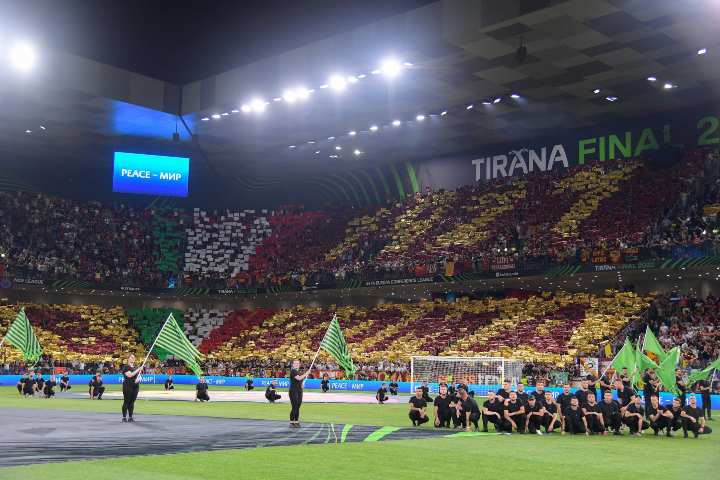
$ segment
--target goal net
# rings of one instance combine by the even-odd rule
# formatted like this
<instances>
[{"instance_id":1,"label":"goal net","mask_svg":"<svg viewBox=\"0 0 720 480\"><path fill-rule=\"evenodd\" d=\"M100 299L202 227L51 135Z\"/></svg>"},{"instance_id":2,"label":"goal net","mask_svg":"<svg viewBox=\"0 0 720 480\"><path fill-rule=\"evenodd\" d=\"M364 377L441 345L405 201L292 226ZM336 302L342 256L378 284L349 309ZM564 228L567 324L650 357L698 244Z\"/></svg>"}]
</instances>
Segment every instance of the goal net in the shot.
<instances>
[{"instance_id":1,"label":"goal net","mask_svg":"<svg viewBox=\"0 0 720 480\"><path fill-rule=\"evenodd\" d=\"M522 375L523 362L518 360L495 357L457 357L435 356L413 356L411 360L411 394L416 387L426 381L432 392L437 392L438 384L443 383L453 384L464 383L478 395L484 396L489 390L496 390L505 380L517 385Z\"/></svg>"}]
</instances>

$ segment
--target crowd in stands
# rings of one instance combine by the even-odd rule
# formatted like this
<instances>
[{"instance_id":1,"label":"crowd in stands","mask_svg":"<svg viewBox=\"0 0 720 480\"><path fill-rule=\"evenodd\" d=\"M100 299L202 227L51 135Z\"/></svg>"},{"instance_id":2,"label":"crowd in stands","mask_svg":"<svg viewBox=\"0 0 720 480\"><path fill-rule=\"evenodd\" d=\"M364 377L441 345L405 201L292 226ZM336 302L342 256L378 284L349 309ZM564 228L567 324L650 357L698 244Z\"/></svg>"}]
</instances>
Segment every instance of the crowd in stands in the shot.
<instances>
[{"instance_id":1,"label":"crowd in stands","mask_svg":"<svg viewBox=\"0 0 720 480\"><path fill-rule=\"evenodd\" d=\"M6 276L52 279L68 279L107 284L160 287L177 286L246 289L269 288L308 288L355 279L380 279L434 275L453 275L496 268L498 263L515 265L586 262L622 254L625 262L667 255L716 254L718 243L717 215L720 211L720 161L717 151L697 149L685 151L679 160L667 166L640 159L606 161L480 183L448 191L418 193L389 205L360 210L348 207L319 211L290 205L271 210L230 210L216 211L151 208L144 209L57 198L41 194L22 192L0 194L0 268Z\"/></svg>"}]
</instances>

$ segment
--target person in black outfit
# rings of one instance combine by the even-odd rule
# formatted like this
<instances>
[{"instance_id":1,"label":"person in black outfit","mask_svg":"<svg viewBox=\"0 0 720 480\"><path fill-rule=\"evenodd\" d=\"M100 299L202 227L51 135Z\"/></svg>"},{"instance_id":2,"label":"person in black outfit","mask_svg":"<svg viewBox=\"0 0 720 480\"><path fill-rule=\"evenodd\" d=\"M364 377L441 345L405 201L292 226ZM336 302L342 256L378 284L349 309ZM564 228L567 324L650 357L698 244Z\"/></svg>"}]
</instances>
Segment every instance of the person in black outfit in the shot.
<instances>
[{"instance_id":1,"label":"person in black outfit","mask_svg":"<svg viewBox=\"0 0 720 480\"><path fill-rule=\"evenodd\" d=\"M166 391L170 390L174 390L174 384L172 375L168 375L164 383L164 388Z\"/></svg>"},{"instance_id":2,"label":"person in black outfit","mask_svg":"<svg viewBox=\"0 0 720 480\"><path fill-rule=\"evenodd\" d=\"M478 422L480 419L480 410L477 403L474 398L470 396L465 388L458 389L458 396L460 407L458 410L458 415L460 418L460 424L469 432L473 425L476 432L479 430Z\"/></svg>"},{"instance_id":3,"label":"person in black outfit","mask_svg":"<svg viewBox=\"0 0 720 480\"><path fill-rule=\"evenodd\" d=\"M265 398L271 403L275 403L275 401L280 399L281 395L277 393L276 388L277 382L273 379L267 387L265 393Z\"/></svg>"},{"instance_id":4,"label":"person in black outfit","mask_svg":"<svg viewBox=\"0 0 720 480\"><path fill-rule=\"evenodd\" d=\"M299 418L300 408L302 403L303 391L303 385L304 381L309 375L310 371L309 369L303 373L299 373L300 365L300 361L296 359L292 363L290 373L290 383L289 396L291 404L290 421L290 427L296 428L300 428Z\"/></svg>"},{"instance_id":5,"label":"person in black outfit","mask_svg":"<svg viewBox=\"0 0 720 480\"><path fill-rule=\"evenodd\" d=\"M139 392L140 375L144 368L143 366L135 367L136 357L132 354L128 357L127 364L122 366L121 370L123 377L123 387L122 422L134 422L133 416L134 412L134 405Z\"/></svg>"},{"instance_id":6,"label":"person in black outfit","mask_svg":"<svg viewBox=\"0 0 720 480\"><path fill-rule=\"evenodd\" d=\"M671 406L667 407L666 405L666 410L673 416L670 420L670 426L673 431L677 431L683 427L683 416L682 418L683 408L680 399L677 397L673 399Z\"/></svg>"},{"instance_id":7,"label":"person in black outfit","mask_svg":"<svg viewBox=\"0 0 720 480\"><path fill-rule=\"evenodd\" d=\"M708 420L712 420L711 395L711 385L709 381L705 379L706 380L698 380L695 384L695 391L701 394L702 406L702 410L707 421Z\"/></svg>"},{"instance_id":8,"label":"person in black outfit","mask_svg":"<svg viewBox=\"0 0 720 480\"><path fill-rule=\"evenodd\" d=\"M596 397L592 394L587 395L587 403L582 408L585 418L588 430L590 434L607 434L604 424L602 411L600 410L600 406L596 401Z\"/></svg>"},{"instance_id":9,"label":"person in black outfit","mask_svg":"<svg viewBox=\"0 0 720 480\"><path fill-rule=\"evenodd\" d=\"M561 424L563 431L565 430L564 425L565 411L570 407L571 399L575 397L570 388L570 384L564 384L562 393L557 396L555 400L558 405L559 405L560 409L561 420Z\"/></svg>"},{"instance_id":10,"label":"person in black outfit","mask_svg":"<svg viewBox=\"0 0 720 480\"><path fill-rule=\"evenodd\" d=\"M526 418L525 407L517 398L517 393L513 391L514 392L510 392L509 399L505 402L504 417L504 421L501 428L504 431L508 433L512 433L513 429L518 433L525 433Z\"/></svg>"},{"instance_id":11,"label":"person in black outfit","mask_svg":"<svg viewBox=\"0 0 720 480\"><path fill-rule=\"evenodd\" d=\"M671 410L659 404L659 399L657 395L651 396L650 407L646 411L646 418L648 419L650 427L654 430L654 435L658 436L660 432L664 429L666 430L666 435L671 437L671 427L673 418L673 414Z\"/></svg>"},{"instance_id":12,"label":"person in black outfit","mask_svg":"<svg viewBox=\"0 0 720 480\"><path fill-rule=\"evenodd\" d=\"M23 385L23 395L27 397L28 396L34 396L35 390L35 381L33 377L33 373L31 372L30 372L25 380L25 381Z\"/></svg>"},{"instance_id":13,"label":"person in black outfit","mask_svg":"<svg viewBox=\"0 0 720 480\"><path fill-rule=\"evenodd\" d=\"M701 434L710 434L713 430L705 424L705 420L702 409L697 406L697 399L693 394L689 399L689 405L684 407L680 415L682 418L684 438L688 438L688 430L692 431L695 438L696 438Z\"/></svg>"},{"instance_id":14,"label":"person in black outfit","mask_svg":"<svg viewBox=\"0 0 720 480\"><path fill-rule=\"evenodd\" d=\"M645 411L642 400L639 396L635 396L632 402L626 408L623 418L623 423L629 427L631 435L641 436L643 430L649 428L649 423L644 419Z\"/></svg>"},{"instance_id":15,"label":"person in black outfit","mask_svg":"<svg viewBox=\"0 0 720 480\"><path fill-rule=\"evenodd\" d=\"M45 382L43 378L41 373L37 373L37 375L34 384L34 389L36 393L41 394L42 394L44 388L44 384Z\"/></svg>"},{"instance_id":16,"label":"person in black outfit","mask_svg":"<svg viewBox=\"0 0 720 480\"><path fill-rule=\"evenodd\" d=\"M627 407L631 404L635 396L635 392L632 388L625 385L621 379L616 379L615 384L617 393L618 401L620 405L620 412L623 417L625 412Z\"/></svg>"},{"instance_id":17,"label":"person in black outfit","mask_svg":"<svg viewBox=\"0 0 720 480\"><path fill-rule=\"evenodd\" d=\"M196 386L196 401L204 402L202 401L208 402L210 399L208 392L209 387L205 380L204 376L199 377L199 382Z\"/></svg>"},{"instance_id":18,"label":"person in black outfit","mask_svg":"<svg viewBox=\"0 0 720 480\"><path fill-rule=\"evenodd\" d=\"M20 395L23 395L25 384L27 380L27 374L23 374L16 384L16 387Z\"/></svg>"},{"instance_id":19,"label":"person in black outfit","mask_svg":"<svg viewBox=\"0 0 720 480\"><path fill-rule=\"evenodd\" d=\"M57 384L55 375L51 375L50 379L44 383L43 393L45 398L50 398L54 397L55 393L54 389Z\"/></svg>"},{"instance_id":20,"label":"person in black outfit","mask_svg":"<svg viewBox=\"0 0 720 480\"><path fill-rule=\"evenodd\" d=\"M496 393L497 396L502 397L503 402L509 399L510 395L511 388L510 387L510 382L506 381L504 383L503 381L501 388L498 389Z\"/></svg>"},{"instance_id":21,"label":"person in black outfit","mask_svg":"<svg viewBox=\"0 0 720 480\"><path fill-rule=\"evenodd\" d=\"M426 411L427 403L423 396L423 389L421 385L415 388L415 395L409 399L409 417L412 422L413 426L418 426L429 421Z\"/></svg>"},{"instance_id":22,"label":"person in black outfit","mask_svg":"<svg viewBox=\"0 0 720 480\"><path fill-rule=\"evenodd\" d=\"M60 388L61 392L63 392L72 388L70 384L70 379L68 375L67 374L63 374L60 378Z\"/></svg>"},{"instance_id":23,"label":"person in black outfit","mask_svg":"<svg viewBox=\"0 0 720 480\"><path fill-rule=\"evenodd\" d=\"M530 394L535 397L538 404L542 404L544 402L545 398L544 384L542 381L538 381L535 386L535 390Z\"/></svg>"},{"instance_id":24,"label":"person in black outfit","mask_svg":"<svg viewBox=\"0 0 720 480\"><path fill-rule=\"evenodd\" d=\"M423 394L423 399L428 403L432 403L433 400L431 396L430 398L429 392L429 388L426 381L424 381L421 386Z\"/></svg>"},{"instance_id":25,"label":"person in black outfit","mask_svg":"<svg viewBox=\"0 0 720 480\"><path fill-rule=\"evenodd\" d=\"M528 398L529 396L527 392L525 392L525 386L523 383L519 383L518 382L516 391L518 400L525 406L527 406L528 402Z\"/></svg>"},{"instance_id":26,"label":"person in black outfit","mask_svg":"<svg viewBox=\"0 0 720 480\"><path fill-rule=\"evenodd\" d=\"M603 399L600 403L599 407L603 417L603 423L606 430L612 429L614 435L621 435L620 429L621 427L621 416L619 403L612 398L612 393L610 390L606 390L603 395Z\"/></svg>"},{"instance_id":27,"label":"person in black outfit","mask_svg":"<svg viewBox=\"0 0 720 480\"><path fill-rule=\"evenodd\" d=\"M399 384L395 381L393 380L389 385L389 391L390 395L394 396L398 395L399 388Z\"/></svg>"},{"instance_id":28,"label":"person in black outfit","mask_svg":"<svg viewBox=\"0 0 720 480\"><path fill-rule=\"evenodd\" d=\"M251 376L248 376L248 377L245 384L245 389L246 391L250 391L254 389L254 382Z\"/></svg>"},{"instance_id":29,"label":"person in black outfit","mask_svg":"<svg viewBox=\"0 0 720 480\"><path fill-rule=\"evenodd\" d=\"M543 419L546 412L541 403L537 402L535 396L530 395L528 398L528 403L526 407L526 423L525 428L529 433L543 435L540 429L543 424Z\"/></svg>"},{"instance_id":30,"label":"person in black outfit","mask_svg":"<svg viewBox=\"0 0 720 480\"><path fill-rule=\"evenodd\" d=\"M103 385L102 376L100 372L97 372L95 376L90 381L88 384L89 388L89 395L91 400L93 399L102 400L102 395L104 394L105 388Z\"/></svg>"},{"instance_id":31,"label":"person in black outfit","mask_svg":"<svg viewBox=\"0 0 720 480\"><path fill-rule=\"evenodd\" d=\"M560 416L561 415L560 408L553 398L552 392L546 391L543 400L542 405L545 411L545 414L543 418L543 423L546 433L552 433L554 430L562 427Z\"/></svg>"},{"instance_id":32,"label":"person in black outfit","mask_svg":"<svg viewBox=\"0 0 720 480\"><path fill-rule=\"evenodd\" d=\"M321 383L321 389L323 393L327 393L328 392L330 388L329 383L329 376L326 374L324 374L320 383Z\"/></svg>"},{"instance_id":33,"label":"person in black outfit","mask_svg":"<svg viewBox=\"0 0 720 480\"><path fill-rule=\"evenodd\" d=\"M382 383L380 387L377 391L375 397L379 404L384 404L385 401L388 400L387 392L387 388L385 383Z\"/></svg>"},{"instance_id":34,"label":"person in black outfit","mask_svg":"<svg viewBox=\"0 0 720 480\"><path fill-rule=\"evenodd\" d=\"M588 385L588 390L595 396L597 401L597 386L596 386L598 379L593 373L588 373L588 374L585 379L587 381Z\"/></svg>"},{"instance_id":35,"label":"person in black outfit","mask_svg":"<svg viewBox=\"0 0 720 480\"><path fill-rule=\"evenodd\" d=\"M564 432L572 434L580 434L589 435L587 424L583 411L580 406L577 397L573 397L568 408L564 414Z\"/></svg>"},{"instance_id":36,"label":"person in black outfit","mask_svg":"<svg viewBox=\"0 0 720 480\"><path fill-rule=\"evenodd\" d=\"M574 395L578 399L580 407L583 408L588 402L588 397L591 393L588 388L588 384L587 380L581 380L580 388L576 391Z\"/></svg>"},{"instance_id":37,"label":"person in black outfit","mask_svg":"<svg viewBox=\"0 0 720 480\"><path fill-rule=\"evenodd\" d=\"M659 391L659 379L655 373L654 369L647 369L644 374L642 378L644 386L643 387L643 394L646 412L650 409L651 403L651 398L658 395Z\"/></svg>"},{"instance_id":38,"label":"person in black outfit","mask_svg":"<svg viewBox=\"0 0 720 480\"><path fill-rule=\"evenodd\" d=\"M681 369L676 369L676 387L679 392L680 390L680 401L683 408L686 404L686 396L688 388L683 378L683 373Z\"/></svg>"},{"instance_id":39,"label":"person in black outfit","mask_svg":"<svg viewBox=\"0 0 720 480\"><path fill-rule=\"evenodd\" d=\"M623 367L621 371L619 378L622 382L625 387L630 388L631 386L631 380L630 376L626 367Z\"/></svg>"},{"instance_id":40,"label":"person in black outfit","mask_svg":"<svg viewBox=\"0 0 720 480\"><path fill-rule=\"evenodd\" d=\"M504 404L501 397L496 396L495 392L489 390L487 399L483 404L482 412L483 432L487 432L488 422L494 424L495 431L499 431L503 422Z\"/></svg>"},{"instance_id":41,"label":"person in black outfit","mask_svg":"<svg viewBox=\"0 0 720 480\"><path fill-rule=\"evenodd\" d=\"M611 378L608 376L606 372L600 377L598 381L601 393L601 403L604 398L605 392L611 390L613 386Z\"/></svg>"},{"instance_id":42,"label":"person in black outfit","mask_svg":"<svg viewBox=\"0 0 720 480\"><path fill-rule=\"evenodd\" d=\"M450 428L450 423L453 418L452 412L455 410L455 403L453 402L453 398L448 395L448 386L442 383L439 388L439 395L434 400L434 411L435 419L434 423L436 427Z\"/></svg>"}]
</instances>

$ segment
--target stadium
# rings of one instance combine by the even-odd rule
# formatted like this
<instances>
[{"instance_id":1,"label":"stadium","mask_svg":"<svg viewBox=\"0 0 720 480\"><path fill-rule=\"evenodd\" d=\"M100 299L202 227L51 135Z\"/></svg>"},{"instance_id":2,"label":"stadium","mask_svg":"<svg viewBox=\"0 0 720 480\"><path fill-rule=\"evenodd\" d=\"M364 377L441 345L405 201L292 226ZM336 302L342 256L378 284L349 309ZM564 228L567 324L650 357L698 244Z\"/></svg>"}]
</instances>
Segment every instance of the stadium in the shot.
<instances>
[{"instance_id":1,"label":"stadium","mask_svg":"<svg viewBox=\"0 0 720 480\"><path fill-rule=\"evenodd\" d=\"M0 3L0 301L0 479L370 478L436 478L449 475L556 478L570 475L708 479L720 464L720 231L720 2L716 0L264 0L191 2L92 0L10 0Z\"/></svg>"}]
</instances>

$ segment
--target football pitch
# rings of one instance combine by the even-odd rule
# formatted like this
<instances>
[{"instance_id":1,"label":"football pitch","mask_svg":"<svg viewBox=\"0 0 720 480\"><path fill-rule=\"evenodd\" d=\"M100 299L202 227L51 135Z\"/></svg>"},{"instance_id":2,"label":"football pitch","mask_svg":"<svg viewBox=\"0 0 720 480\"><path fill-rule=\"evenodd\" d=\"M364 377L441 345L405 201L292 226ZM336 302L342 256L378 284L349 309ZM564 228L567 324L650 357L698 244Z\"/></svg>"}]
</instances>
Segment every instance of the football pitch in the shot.
<instances>
[{"instance_id":1,"label":"football pitch","mask_svg":"<svg viewBox=\"0 0 720 480\"><path fill-rule=\"evenodd\" d=\"M674 438L654 437L651 430L642 437L589 436L468 434L454 430L440 430L427 426L411 428L405 404L383 404L304 403L301 411L302 429L287 428L289 405L246 402L195 403L191 402L139 400L136 406L136 424L120 423L120 400L89 401L83 398L61 396L51 400L20 397L13 387L0 387L0 456L24 459L16 452L26 452L28 460L11 463L0 461L0 465L20 465L0 468L0 479L67 479L90 478L115 479L228 479L245 478L310 479L321 478L364 479L377 476L398 479L436 478L449 475L470 476L500 475L504 478L576 476L607 478L618 476L650 475L654 478L713 478L720 466L720 438L716 432L696 439L683 439L679 430ZM104 457L96 460L62 461L74 458L91 458L95 455ZM142 385L143 391L159 388ZM85 393L80 384L73 391ZM108 386L108 391L117 391L118 386ZM42 463L32 460L35 453ZM211 393L223 388L212 387Z\"/></svg>"}]
</instances>

